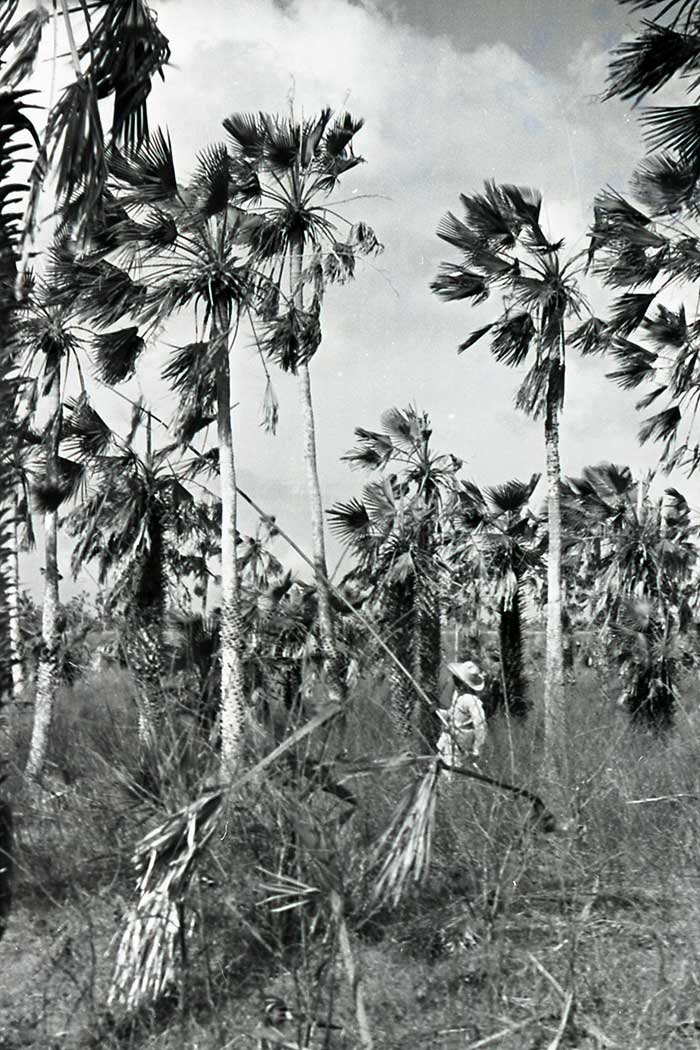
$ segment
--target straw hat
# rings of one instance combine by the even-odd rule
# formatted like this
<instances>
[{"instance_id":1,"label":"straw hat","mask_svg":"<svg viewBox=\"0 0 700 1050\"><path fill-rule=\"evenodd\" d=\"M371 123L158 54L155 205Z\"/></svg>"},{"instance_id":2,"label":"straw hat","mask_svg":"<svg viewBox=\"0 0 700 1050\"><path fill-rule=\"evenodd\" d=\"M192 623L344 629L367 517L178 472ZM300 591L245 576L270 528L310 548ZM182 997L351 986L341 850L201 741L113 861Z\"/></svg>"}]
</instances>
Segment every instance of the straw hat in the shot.
<instances>
[{"instance_id":1,"label":"straw hat","mask_svg":"<svg viewBox=\"0 0 700 1050\"><path fill-rule=\"evenodd\" d=\"M478 665L473 661L466 661L461 663L455 662L447 664L447 668L450 673L476 692L483 690L485 686L485 679Z\"/></svg>"}]
</instances>

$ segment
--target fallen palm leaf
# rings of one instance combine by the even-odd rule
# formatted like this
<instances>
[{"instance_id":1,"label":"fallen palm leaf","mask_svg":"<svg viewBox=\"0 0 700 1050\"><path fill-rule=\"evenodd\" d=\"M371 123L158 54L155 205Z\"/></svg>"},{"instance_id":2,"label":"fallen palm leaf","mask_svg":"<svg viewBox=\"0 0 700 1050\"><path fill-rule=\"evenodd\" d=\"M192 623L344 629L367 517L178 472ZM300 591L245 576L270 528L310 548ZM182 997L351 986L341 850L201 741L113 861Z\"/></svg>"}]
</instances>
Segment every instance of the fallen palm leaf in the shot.
<instances>
[{"instance_id":1,"label":"fallen palm leaf","mask_svg":"<svg viewBox=\"0 0 700 1050\"><path fill-rule=\"evenodd\" d=\"M138 879L137 884L138 900L128 915L125 929L120 939L108 1000L110 1004L120 1003L130 1010L147 1001L157 999L174 980L178 952L182 958L192 925L184 928L184 907L189 887L197 865L217 826L225 796L243 786L299 742L338 715L341 710L340 705L332 705L311 720L234 782L228 790L223 787L209 790L193 803L174 814L144 837L136 846L132 858Z\"/></svg>"},{"instance_id":2,"label":"fallen palm leaf","mask_svg":"<svg viewBox=\"0 0 700 1050\"><path fill-rule=\"evenodd\" d=\"M391 902L395 907L406 891L409 882L418 885L427 878L431 861L437 787L442 765L437 757L424 775L405 790L390 824L375 846L372 859L379 867L373 890L373 897L380 903Z\"/></svg>"}]
</instances>

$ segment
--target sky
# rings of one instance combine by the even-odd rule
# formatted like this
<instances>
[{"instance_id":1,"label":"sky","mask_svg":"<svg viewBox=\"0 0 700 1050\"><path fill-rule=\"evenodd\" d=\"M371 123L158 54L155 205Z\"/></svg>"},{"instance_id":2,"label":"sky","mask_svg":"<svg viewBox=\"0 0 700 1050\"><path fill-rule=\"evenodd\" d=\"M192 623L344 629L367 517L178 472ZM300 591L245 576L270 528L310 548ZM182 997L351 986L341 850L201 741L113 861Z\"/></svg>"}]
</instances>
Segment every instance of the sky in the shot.
<instances>
[{"instance_id":1,"label":"sky","mask_svg":"<svg viewBox=\"0 0 700 1050\"><path fill-rule=\"evenodd\" d=\"M171 42L172 60L164 85L155 84L150 101L150 124L169 127L179 178L185 182L200 148L225 138L220 122L231 112L261 110L310 116L326 105L366 119L355 148L366 159L340 183L341 210L351 221L367 220L385 247L383 255L358 263L355 283L330 290L323 307L323 342L311 365L324 505L358 495L365 478L339 459L353 444L354 427L377 429L384 409L412 404L431 415L435 451L450 452L464 460L463 476L491 485L544 470L543 426L516 411L512 399L522 376L495 362L481 343L459 357L456 348L469 332L493 318L495 306L440 302L428 289L440 261L457 261L455 253L434 235L439 219L448 210L459 211L459 193L479 192L485 179L536 186L544 193L544 216L553 237L564 237L573 254L585 246L595 193L608 184L622 190L644 149L637 118L626 103L598 101L605 82L609 49L636 30L638 17L612 0L431 0L171 0L154 0L161 28ZM235 433L241 485L306 549L310 538L295 378L273 373L282 416L276 438L259 426L264 379L255 350L244 337L234 354ZM573 474L602 459L628 464L636 471L655 465L656 450L638 447L634 397L617 389L604 375L612 366L597 358L578 360L572 353L567 366L567 397L561 429L563 472ZM193 340L193 320L183 315L163 336L163 345L149 353L137 384L166 418L174 402L157 375L168 347ZM126 422L128 409L109 393L101 393L114 419ZM280 545L276 552L292 567L299 565ZM341 552L330 538L330 567ZM28 582L37 585L37 566L27 569ZM683 486L693 503L695 483Z\"/></svg>"}]
</instances>

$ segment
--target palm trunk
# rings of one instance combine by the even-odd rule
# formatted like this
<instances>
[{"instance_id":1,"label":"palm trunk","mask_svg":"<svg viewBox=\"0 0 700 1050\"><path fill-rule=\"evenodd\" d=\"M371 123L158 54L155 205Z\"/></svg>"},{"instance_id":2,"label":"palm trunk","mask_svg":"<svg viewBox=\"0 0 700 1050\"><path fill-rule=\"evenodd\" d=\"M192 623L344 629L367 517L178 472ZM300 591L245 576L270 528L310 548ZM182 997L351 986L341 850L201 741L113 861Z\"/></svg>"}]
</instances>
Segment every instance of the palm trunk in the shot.
<instances>
[{"instance_id":1,"label":"palm trunk","mask_svg":"<svg viewBox=\"0 0 700 1050\"><path fill-rule=\"evenodd\" d=\"M221 622L221 762L223 771L229 776L233 773L241 757L245 708L245 693L242 651L243 628L241 610L240 576L237 558L237 493L231 413L229 350L227 345L221 350L217 378L217 422L222 510L221 559L222 567ZM212 338L228 339L228 334L215 328L212 332Z\"/></svg>"},{"instance_id":2,"label":"palm trunk","mask_svg":"<svg viewBox=\"0 0 700 1050\"><path fill-rule=\"evenodd\" d=\"M58 514L57 509L44 513L44 541L45 545L44 590L42 614L42 642L37 674L33 728L25 776L29 782L40 783L47 757L49 741L59 680L59 656L60 642L59 619L60 609L58 555ZM47 479L55 485L58 477L57 461L60 436L60 376L55 373L51 389L51 431L47 453Z\"/></svg>"},{"instance_id":3,"label":"palm trunk","mask_svg":"<svg viewBox=\"0 0 700 1050\"><path fill-rule=\"evenodd\" d=\"M548 526L546 643L544 694L544 757L543 770L546 781L553 787L561 787L565 733L565 711L561 585L561 518L560 495L559 410L558 390L550 380L547 396L545 431L546 463L548 490L547 504Z\"/></svg>"},{"instance_id":4,"label":"palm trunk","mask_svg":"<svg viewBox=\"0 0 700 1050\"><path fill-rule=\"evenodd\" d=\"M60 610L57 547L58 515L55 510L44 514L45 554L45 575L42 617L42 641L37 676L33 727L29 755L24 777L33 782L40 782L46 761L56 696L58 688L60 635L58 623Z\"/></svg>"},{"instance_id":5,"label":"palm trunk","mask_svg":"<svg viewBox=\"0 0 700 1050\"><path fill-rule=\"evenodd\" d=\"M415 670L412 655L415 651L415 626L416 616L415 577L409 576L388 586L386 604L388 619L386 627L390 648L402 665L413 672ZM388 676L390 691L390 702L393 719L403 741L412 747L414 743L416 692L411 681L393 662L389 668Z\"/></svg>"},{"instance_id":6,"label":"palm trunk","mask_svg":"<svg viewBox=\"0 0 700 1050\"><path fill-rule=\"evenodd\" d=\"M504 703L507 710L513 716L524 718L528 711L523 663L522 614L522 602L519 590L509 603L502 597L499 607L499 642L504 694Z\"/></svg>"},{"instance_id":7,"label":"palm trunk","mask_svg":"<svg viewBox=\"0 0 700 1050\"><path fill-rule=\"evenodd\" d=\"M6 580L6 596L9 625L9 635L11 654L11 661L13 696L14 704L23 701L25 689L25 678L21 639L19 605L20 582L19 577L19 546L17 506L17 500L15 495L15 512L9 537L10 545L10 574Z\"/></svg>"},{"instance_id":8,"label":"palm trunk","mask_svg":"<svg viewBox=\"0 0 700 1050\"><path fill-rule=\"evenodd\" d=\"M310 505L310 517L312 533L312 555L317 593L319 628L326 680L330 703L344 700L344 690L340 672L332 612L325 547L323 509L317 463L317 453L310 372L307 364L301 364L298 371L303 433L303 449ZM292 242L290 254L291 286L293 301L298 310L303 309L302 269L303 261L303 246L300 238L295 238Z\"/></svg>"}]
</instances>

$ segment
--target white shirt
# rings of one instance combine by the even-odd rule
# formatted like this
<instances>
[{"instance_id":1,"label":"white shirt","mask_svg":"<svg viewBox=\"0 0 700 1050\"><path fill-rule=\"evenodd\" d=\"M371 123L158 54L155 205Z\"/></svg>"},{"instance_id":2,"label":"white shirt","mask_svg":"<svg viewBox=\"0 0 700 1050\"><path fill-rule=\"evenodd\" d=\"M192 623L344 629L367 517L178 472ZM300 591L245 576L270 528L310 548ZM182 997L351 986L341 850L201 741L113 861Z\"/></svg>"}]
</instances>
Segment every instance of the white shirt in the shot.
<instances>
[{"instance_id":1,"label":"white shirt","mask_svg":"<svg viewBox=\"0 0 700 1050\"><path fill-rule=\"evenodd\" d=\"M479 754L486 740L486 719L483 705L479 697L471 693L460 694L455 690L448 716L448 727L456 737L459 744L459 735L473 732L474 736L472 751L475 755Z\"/></svg>"}]
</instances>

